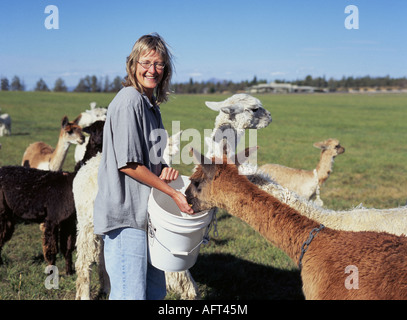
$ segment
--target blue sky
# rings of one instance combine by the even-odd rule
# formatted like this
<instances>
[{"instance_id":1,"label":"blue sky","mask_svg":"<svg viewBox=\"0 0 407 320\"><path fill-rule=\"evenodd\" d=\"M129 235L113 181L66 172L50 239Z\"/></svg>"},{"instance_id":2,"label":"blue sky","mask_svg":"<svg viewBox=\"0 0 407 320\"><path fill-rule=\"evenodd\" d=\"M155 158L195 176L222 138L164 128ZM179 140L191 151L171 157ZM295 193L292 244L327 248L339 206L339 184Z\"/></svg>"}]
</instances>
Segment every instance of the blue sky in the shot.
<instances>
[{"instance_id":1,"label":"blue sky","mask_svg":"<svg viewBox=\"0 0 407 320\"><path fill-rule=\"evenodd\" d=\"M255 75L259 79L284 79L289 80L302 79L307 75L340 78L344 76L383 76L402 77L407 76L407 1L401 0L239 0L158 0L154 1L122 0L115 1L77 0L0 0L0 76L11 79L15 74L23 79L29 91L41 77L52 88L56 79L61 76L68 86L76 86L80 78L89 75L112 78L125 75L125 60L136 40L143 34L158 32L170 45L175 58L176 73L173 78L173 82L185 82L192 78L197 82L214 78L236 81L251 80ZM57 5L59 13L59 30L47 30L43 23L49 14L44 13L46 5ZM344 22L348 15L344 11L347 5L356 5L359 11L359 29L346 30Z\"/></svg>"}]
</instances>

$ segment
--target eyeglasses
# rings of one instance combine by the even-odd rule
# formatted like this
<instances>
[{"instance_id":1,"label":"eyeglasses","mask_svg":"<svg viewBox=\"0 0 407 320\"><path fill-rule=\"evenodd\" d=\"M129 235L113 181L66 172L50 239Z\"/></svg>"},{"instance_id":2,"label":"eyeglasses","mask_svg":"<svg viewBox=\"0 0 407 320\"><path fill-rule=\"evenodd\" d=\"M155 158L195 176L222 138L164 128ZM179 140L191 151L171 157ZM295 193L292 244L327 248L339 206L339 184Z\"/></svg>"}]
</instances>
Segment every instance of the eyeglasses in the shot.
<instances>
[{"instance_id":1,"label":"eyeglasses","mask_svg":"<svg viewBox=\"0 0 407 320\"><path fill-rule=\"evenodd\" d=\"M155 62L157 63L143 62L137 61L143 68L147 70L153 65L154 65L154 67L158 70L163 70L165 67L165 63L161 63Z\"/></svg>"}]
</instances>

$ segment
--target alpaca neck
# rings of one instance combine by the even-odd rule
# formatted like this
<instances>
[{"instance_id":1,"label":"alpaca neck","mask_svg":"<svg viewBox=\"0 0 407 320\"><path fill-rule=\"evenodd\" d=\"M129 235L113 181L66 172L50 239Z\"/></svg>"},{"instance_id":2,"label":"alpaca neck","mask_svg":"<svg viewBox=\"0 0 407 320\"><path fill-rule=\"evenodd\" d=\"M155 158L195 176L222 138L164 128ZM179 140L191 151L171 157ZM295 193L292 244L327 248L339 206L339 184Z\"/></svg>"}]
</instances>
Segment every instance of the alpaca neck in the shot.
<instances>
[{"instance_id":1,"label":"alpaca neck","mask_svg":"<svg viewBox=\"0 0 407 320\"><path fill-rule=\"evenodd\" d=\"M248 224L263 236L285 252L295 263L298 263L302 245L307 239L311 230L319 226L318 223L298 213L298 212L249 182L245 176L225 172L226 179L217 179L219 185L213 187L217 192L218 201L217 206L224 209L231 214L239 218Z\"/></svg>"},{"instance_id":2,"label":"alpaca neck","mask_svg":"<svg viewBox=\"0 0 407 320\"><path fill-rule=\"evenodd\" d=\"M237 129L229 124L224 124L214 127L216 128L212 131L210 144L211 142L212 150L210 156L215 156L221 158L223 157L223 146L224 140L226 140L228 151L235 153L237 146L239 143L241 138L244 134L244 129Z\"/></svg>"},{"instance_id":3,"label":"alpaca neck","mask_svg":"<svg viewBox=\"0 0 407 320\"><path fill-rule=\"evenodd\" d=\"M49 170L52 171L59 171L61 170L67 154L70 144L69 142L65 142L61 135L57 145L55 149L51 155L49 165Z\"/></svg>"},{"instance_id":4,"label":"alpaca neck","mask_svg":"<svg viewBox=\"0 0 407 320\"><path fill-rule=\"evenodd\" d=\"M318 184L321 185L328 179L331 172L332 172L332 168L334 160L334 157L327 152L326 151L322 151L320 156L320 160L316 168L317 173L318 177Z\"/></svg>"}]
</instances>

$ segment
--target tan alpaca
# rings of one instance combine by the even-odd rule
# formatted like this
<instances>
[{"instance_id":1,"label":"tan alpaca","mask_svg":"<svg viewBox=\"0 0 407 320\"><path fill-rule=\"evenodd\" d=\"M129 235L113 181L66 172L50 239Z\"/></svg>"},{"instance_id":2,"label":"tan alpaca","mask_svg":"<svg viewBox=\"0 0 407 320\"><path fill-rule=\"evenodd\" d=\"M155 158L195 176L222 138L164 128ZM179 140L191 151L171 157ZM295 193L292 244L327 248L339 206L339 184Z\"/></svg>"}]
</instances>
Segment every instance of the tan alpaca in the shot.
<instances>
[{"instance_id":1,"label":"tan alpaca","mask_svg":"<svg viewBox=\"0 0 407 320\"><path fill-rule=\"evenodd\" d=\"M335 230L325 227L310 242L302 259L301 277L303 284L303 291L306 299L407 299L407 238L386 233L370 232L355 232ZM283 250L294 262L299 263L302 245L309 239L310 232L321 227L319 223L301 215L298 211L288 206L250 182L247 177L239 174L236 165L227 163L226 159L220 164L205 164L211 162L194 151L195 156L204 165L199 165L191 177L191 182L186 191L187 199L195 212L217 207L221 208L244 221L275 245Z\"/></svg>"},{"instance_id":2,"label":"tan alpaca","mask_svg":"<svg viewBox=\"0 0 407 320\"><path fill-rule=\"evenodd\" d=\"M84 135L82 134L82 130L78 123L81 117L80 115L74 121L70 122L66 116L64 116L61 123L61 128L57 145L55 149L43 142L36 142L29 145L26 150L23 156L22 163L23 166L44 170L57 171L61 170L67 154L70 144L82 144L85 139Z\"/></svg>"},{"instance_id":3,"label":"tan alpaca","mask_svg":"<svg viewBox=\"0 0 407 320\"><path fill-rule=\"evenodd\" d=\"M265 164L258 169L269 175L272 180L292 191L293 191L309 200L315 197L318 205L322 206L323 202L319 197L319 187L328 179L331 172L334 160L336 156L345 152L345 149L342 147L337 139L328 139L324 141L314 143L314 147L321 149L320 159L316 168L312 171L286 167L278 164Z\"/></svg>"}]
</instances>

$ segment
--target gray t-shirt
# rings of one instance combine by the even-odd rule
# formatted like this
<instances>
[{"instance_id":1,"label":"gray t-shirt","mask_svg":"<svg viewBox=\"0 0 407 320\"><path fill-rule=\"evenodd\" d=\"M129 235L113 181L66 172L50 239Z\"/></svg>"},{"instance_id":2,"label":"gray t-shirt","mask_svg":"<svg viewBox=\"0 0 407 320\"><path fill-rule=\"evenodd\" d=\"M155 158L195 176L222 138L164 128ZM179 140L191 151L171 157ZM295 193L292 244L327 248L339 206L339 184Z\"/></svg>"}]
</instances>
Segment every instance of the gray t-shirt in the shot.
<instances>
[{"instance_id":1,"label":"gray t-shirt","mask_svg":"<svg viewBox=\"0 0 407 320\"><path fill-rule=\"evenodd\" d=\"M129 163L141 163L156 175L160 175L163 165L161 161L163 150L165 146L166 138L159 107L152 104L146 96L141 94L133 87L126 87L119 91L108 107L107 118L104 126L103 149L98 175L98 192L94 205L94 234L105 234L112 230L123 227L131 227L146 230L147 222L147 209L150 187L119 171Z\"/></svg>"}]
</instances>

